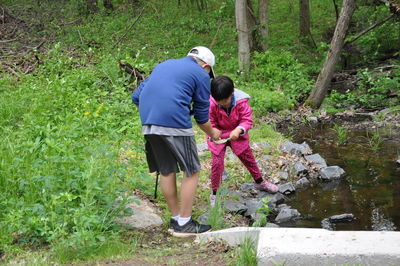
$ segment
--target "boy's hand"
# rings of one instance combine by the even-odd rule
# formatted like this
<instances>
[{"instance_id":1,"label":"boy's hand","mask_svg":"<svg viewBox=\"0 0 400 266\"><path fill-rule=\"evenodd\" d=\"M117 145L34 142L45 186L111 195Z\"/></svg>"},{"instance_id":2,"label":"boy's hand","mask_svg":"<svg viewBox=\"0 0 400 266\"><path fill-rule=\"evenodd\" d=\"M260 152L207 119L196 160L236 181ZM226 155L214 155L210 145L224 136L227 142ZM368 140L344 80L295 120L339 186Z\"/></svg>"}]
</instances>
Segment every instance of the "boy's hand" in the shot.
<instances>
[{"instance_id":1,"label":"boy's hand","mask_svg":"<svg viewBox=\"0 0 400 266\"><path fill-rule=\"evenodd\" d=\"M242 135L242 130L243 129L238 128L234 129L232 132L231 130L230 136L229 136L231 140L237 140L239 137L241 133Z\"/></svg>"},{"instance_id":2,"label":"boy's hand","mask_svg":"<svg viewBox=\"0 0 400 266\"><path fill-rule=\"evenodd\" d=\"M216 141L220 139L221 131L215 128L212 128L212 130L210 136L213 141Z\"/></svg>"}]
</instances>

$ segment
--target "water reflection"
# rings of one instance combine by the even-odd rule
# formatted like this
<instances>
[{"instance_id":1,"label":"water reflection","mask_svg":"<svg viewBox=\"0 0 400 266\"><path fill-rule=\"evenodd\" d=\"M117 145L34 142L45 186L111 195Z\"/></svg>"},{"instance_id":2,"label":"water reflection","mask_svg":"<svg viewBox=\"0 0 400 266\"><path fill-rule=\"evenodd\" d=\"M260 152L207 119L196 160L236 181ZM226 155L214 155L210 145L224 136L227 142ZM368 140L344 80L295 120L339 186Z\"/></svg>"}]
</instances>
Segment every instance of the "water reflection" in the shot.
<instances>
[{"instance_id":1,"label":"water reflection","mask_svg":"<svg viewBox=\"0 0 400 266\"><path fill-rule=\"evenodd\" d=\"M300 211L304 218L291 226L300 227L312 227L321 228L323 219L335 215L345 213L353 213L355 217L354 221L350 223L334 224L332 230L399 230L400 226L400 171L395 162L400 152L399 138L393 135L388 136L381 132L381 147L375 152L369 142L370 133L363 131L357 131L349 132L348 143L341 145L337 144L335 133L326 126L317 128L305 128L297 130L293 138L294 142L299 143L306 141L311 147L314 153L318 153L327 160L328 165L338 165L346 171L346 177L338 181L326 183L318 183L309 189L296 193L288 204Z\"/></svg>"}]
</instances>

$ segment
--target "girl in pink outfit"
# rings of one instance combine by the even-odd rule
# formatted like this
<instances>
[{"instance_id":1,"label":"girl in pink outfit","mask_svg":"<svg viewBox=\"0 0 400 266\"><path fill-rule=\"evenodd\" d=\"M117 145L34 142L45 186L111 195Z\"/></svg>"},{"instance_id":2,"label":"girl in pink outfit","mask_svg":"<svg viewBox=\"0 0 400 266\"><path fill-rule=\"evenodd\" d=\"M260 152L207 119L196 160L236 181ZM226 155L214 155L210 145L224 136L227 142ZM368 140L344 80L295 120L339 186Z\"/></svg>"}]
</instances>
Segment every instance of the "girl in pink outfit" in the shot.
<instances>
[{"instance_id":1,"label":"girl in pink outfit","mask_svg":"<svg viewBox=\"0 0 400 266\"><path fill-rule=\"evenodd\" d=\"M215 205L216 194L221 182L224 169L224 159L227 146L230 146L233 152L247 168L254 180L256 189L267 191L271 193L276 193L278 189L277 186L263 179L261 172L256 162L250 146L248 131L253 124L252 113L249 103L250 96L242 91L234 88L233 80L226 76L218 76L211 82L211 92L209 113L210 121L213 127L221 130L221 139L231 138L226 142L220 145L207 138L208 148L212 154L212 168L211 175L212 193L210 196L210 203L212 207Z\"/></svg>"}]
</instances>

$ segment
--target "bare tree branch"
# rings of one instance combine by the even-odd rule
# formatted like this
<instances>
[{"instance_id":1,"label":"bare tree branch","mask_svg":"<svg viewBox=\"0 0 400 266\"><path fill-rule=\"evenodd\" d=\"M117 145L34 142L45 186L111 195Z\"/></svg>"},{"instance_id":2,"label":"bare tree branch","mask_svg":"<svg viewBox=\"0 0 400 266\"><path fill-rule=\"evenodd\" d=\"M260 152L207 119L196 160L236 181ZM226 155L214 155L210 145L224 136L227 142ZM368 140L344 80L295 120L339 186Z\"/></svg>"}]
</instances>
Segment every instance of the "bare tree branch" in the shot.
<instances>
[{"instance_id":1,"label":"bare tree branch","mask_svg":"<svg viewBox=\"0 0 400 266\"><path fill-rule=\"evenodd\" d=\"M393 14L391 15L380 21L379 21L367 28L362 31L356 36L351 40L346 42L345 45L345 46L357 40L364 35L373 29L383 24L394 17L395 17L395 14Z\"/></svg>"},{"instance_id":2,"label":"bare tree branch","mask_svg":"<svg viewBox=\"0 0 400 266\"><path fill-rule=\"evenodd\" d=\"M114 49L119 43L126 35L136 23L138 21L142 14L144 10L144 9L143 7L139 14L133 22L128 28L124 34L117 40L113 46Z\"/></svg>"},{"instance_id":3,"label":"bare tree branch","mask_svg":"<svg viewBox=\"0 0 400 266\"><path fill-rule=\"evenodd\" d=\"M7 43L12 42L18 40L18 38L13 38L15 39L5 40L0 40L0 43Z\"/></svg>"}]
</instances>

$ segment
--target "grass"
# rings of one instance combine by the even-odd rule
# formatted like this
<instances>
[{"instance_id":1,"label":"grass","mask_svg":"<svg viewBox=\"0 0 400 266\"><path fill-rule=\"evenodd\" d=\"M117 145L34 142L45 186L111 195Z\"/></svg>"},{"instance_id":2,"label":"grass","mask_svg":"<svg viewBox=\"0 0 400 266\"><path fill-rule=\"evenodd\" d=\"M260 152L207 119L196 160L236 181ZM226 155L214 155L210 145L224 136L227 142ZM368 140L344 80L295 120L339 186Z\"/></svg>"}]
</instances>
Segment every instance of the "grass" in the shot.
<instances>
[{"instance_id":1,"label":"grass","mask_svg":"<svg viewBox=\"0 0 400 266\"><path fill-rule=\"evenodd\" d=\"M237 258L236 265L242 265L253 266L257 265L257 255L255 246L252 240L248 238L246 238L240 245L240 246L237 250Z\"/></svg>"},{"instance_id":2,"label":"grass","mask_svg":"<svg viewBox=\"0 0 400 266\"><path fill-rule=\"evenodd\" d=\"M367 137L366 137L368 142L368 146L370 147L373 152L377 152L381 148L383 141L383 139L380 132L377 129L373 131L372 134L369 132L367 132Z\"/></svg>"},{"instance_id":3,"label":"grass","mask_svg":"<svg viewBox=\"0 0 400 266\"><path fill-rule=\"evenodd\" d=\"M347 126L341 126L338 124L334 124L332 131L336 134L337 140L338 143L342 145L346 143L348 141L349 137L348 133L349 131Z\"/></svg>"},{"instance_id":4,"label":"grass","mask_svg":"<svg viewBox=\"0 0 400 266\"><path fill-rule=\"evenodd\" d=\"M265 197L261 199L262 205L261 207L257 208L256 213L260 215L260 219L254 222L252 226L255 227L264 227L267 223L267 217L268 215L271 211L268 205L269 199L268 197Z\"/></svg>"}]
</instances>

